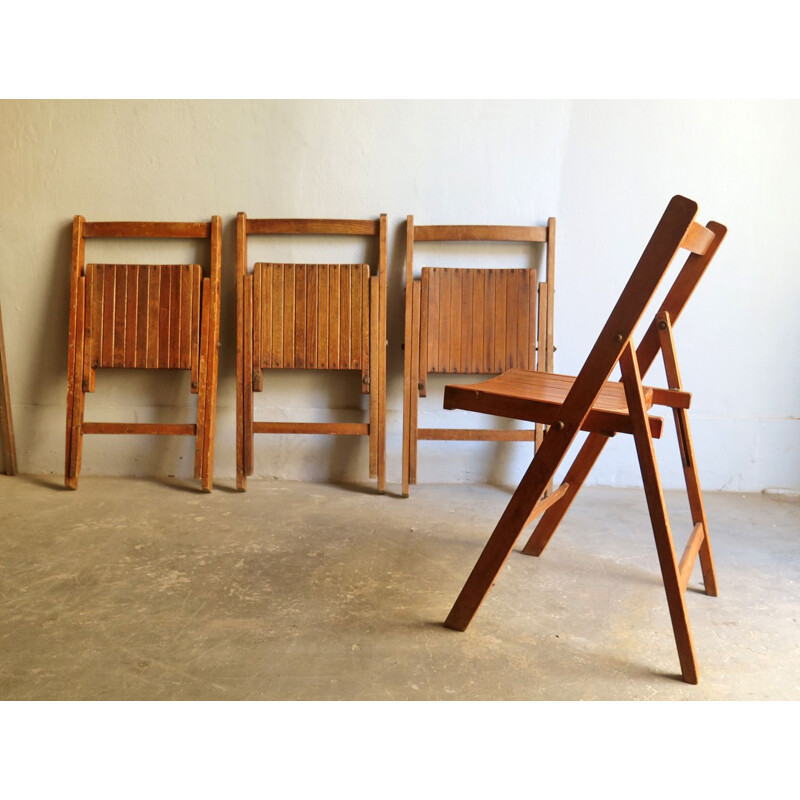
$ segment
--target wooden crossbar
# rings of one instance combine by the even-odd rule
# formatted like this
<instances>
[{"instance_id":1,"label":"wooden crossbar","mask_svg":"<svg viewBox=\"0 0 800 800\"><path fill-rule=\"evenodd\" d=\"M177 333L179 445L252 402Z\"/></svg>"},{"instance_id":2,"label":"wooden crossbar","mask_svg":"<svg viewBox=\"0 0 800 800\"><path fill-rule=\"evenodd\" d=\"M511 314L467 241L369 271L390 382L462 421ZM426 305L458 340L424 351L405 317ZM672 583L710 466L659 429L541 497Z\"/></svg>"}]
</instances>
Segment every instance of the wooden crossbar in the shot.
<instances>
[{"instance_id":1,"label":"wooden crossbar","mask_svg":"<svg viewBox=\"0 0 800 800\"><path fill-rule=\"evenodd\" d=\"M211 223L197 222L137 222L133 221L117 222L84 222L82 228L84 238L197 238L206 239L210 237L212 229Z\"/></svg>"},{"instance_id":2,"label":"wooden crossbar","mask_svg":"<svg viewBox=\"0 0 800 800\"><path fill-rule=\"evenodd\" d=\"M197 429L196 424L142 423L82 422L82 433L87 434L134 434L157 435L196 435Z\"/></svg>"},{"instance_id":3,"label":"wooden crossbar","mask_svg":"<svg viewBox=\"0 0 800 800\"><path fill-rule=\"evenodd\" d=\"M414 241L488 241L529 242L537 242L542 243L547 241L548 227L475 225L429 225L414 227Z\"/></svg>"},{"instance_id":4,"label":"wooden crossbar","mask_svg":"<svg viewBox=\"0 0 800 800\"><path fill-rule=\"evenodd\" d=\"M417 428L418 439L423 440L481 441L535 441L535 430L508 430L474 429L432 428Z\"/></svg>"},{"instance_id":5,"label":"wooden crossbar","mask_svg":"<svg viewBox=\"0 0 800 800\"><path fill-rule=\"evenodd\" d=\"M562 483L559 488L538 502L532 510L524 526L526 526L534 519L541 515L551 506L560 500L566 493L569 489L569 483Z\"/></svg>"},{"instance_id":6,"label":"wooden crossbar","mask_svg":"<svg viewBox=\"0 0 800 800\"><path fill-rule=\"evenodd\" d=\"M702 522L698 522L693 529L679 563L679 571L681 588L685 591L689 581L695 561L705 537L705 530Z\"/></svg>"},{"instance_id":7,"label":"wooden crossbar","mask_svg":"<svg viewBox=\"0 0 800 800\"><path fill-rule=\"evenodd\" d=\"M378 236L380 224L378 220L299 219L246 219L246 234L279 234L332 235Z\"/></svg>"},{"instance_id":8,"label":"wooden crossbar","mask_svg":"<svg viewBox=\"0 0 800 800\"><path fill-rule=\"evenodd\" d=\"M252 421L252 433L271 434L288 433L323 434L348 435L369 435L369 424L365 423L309 423L287 422L264 422Z\"/></svg>"}]
</instances>

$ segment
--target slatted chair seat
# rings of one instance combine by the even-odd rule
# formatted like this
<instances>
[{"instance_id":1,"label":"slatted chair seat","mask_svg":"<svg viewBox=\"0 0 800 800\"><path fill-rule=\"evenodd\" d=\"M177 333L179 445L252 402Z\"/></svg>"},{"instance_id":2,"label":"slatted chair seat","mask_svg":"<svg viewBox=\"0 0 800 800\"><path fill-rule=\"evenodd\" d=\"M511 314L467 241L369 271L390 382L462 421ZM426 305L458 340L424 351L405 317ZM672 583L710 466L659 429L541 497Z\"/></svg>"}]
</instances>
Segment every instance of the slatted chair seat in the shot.
<instances>
[{"instance_id":1,"label":"slatted chair seat","mask_svg":"<svg viewBox=\"0 0 800 800\"><path fill-rule=\"evenodd\" d=\"M476 384L450 385L445 387L444 408L466 410L549 425L557 422L560 410L575 382L572 376L519 369L511 369L496 377ZM581 430L602 433L633 432L624 386L618 381L608 381L602 386L587 416L581 424ZM654 405L665 405L675 408L689 408L691 395L686 392L643 386L643 398L647 410ZM652 436L657 439L662 435L663 419L659 417L648 417Z\"/></svg>"},{"instance_id":2,"label":"slatted chair seat","mask_svg":"<svg viewBox=\"0 0 800 800\"><path fill-rule=\"evenodd\" d=\"M609 438L619 432L633 435L683 678L688 683L698 683L698 670L684 596L696 559L700 560L705 593L714 597L718 591L706 517L687 414L691 398L682 386L672 329L726 234L725 227L713 221L704 226L694 222L697 204L679 195L671 200L578 376L550 375L515 368L480 384L445 387L445 408L458 408L547 424L547 432L444 623L454 630L465 630L490 589L524 527L535 518L540 518L522 553L541 556ZM680 560L676 554L653 444L661 432L661 419L647 414L654 404L669 407L673 412L693 526ZM689 254L638 347L634 349L631 337L677 252L683 248ZM556 471L580 430L590 432L556 492L544 495ZM643 386L642 379L660 352L663 358L668 388ZM621 371L621 382L608 382L617 363Z\"/></svg>"}]
</instances>

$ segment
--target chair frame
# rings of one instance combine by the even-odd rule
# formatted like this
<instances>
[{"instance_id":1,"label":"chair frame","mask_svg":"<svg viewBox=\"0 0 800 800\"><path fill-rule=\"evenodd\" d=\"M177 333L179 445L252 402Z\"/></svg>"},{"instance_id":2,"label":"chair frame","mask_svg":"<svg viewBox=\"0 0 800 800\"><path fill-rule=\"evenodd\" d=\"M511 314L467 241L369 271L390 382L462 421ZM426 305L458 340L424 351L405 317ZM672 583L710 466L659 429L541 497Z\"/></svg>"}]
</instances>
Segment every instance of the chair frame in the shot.
<instances>
[{"instance_id":1,"label":"chair frame","mask_svg":"<svg viewBox=\"0 0 800 800\"><path fill-rule=\"evenodd\" d=\"M446 627L465 631L525 526L537 516L543 515L522 552L528 555L541 555L609 438L618 430L633 434L683 678L687 683L698 683L698 672L684 595L697 555L701 562L705 594L717 596L717 585L706 518L688 421L689 396L683 389L671 330L726 234L726 228L715 221L704 227L694 221L698 205L682 196L672 198L600 335L552 421L540 447L509 502L445 622ZM653 402L673 408L693 526L681 560L677 559L653 445L654 436L660 435L660 421L646 413ZM595 402L618 362L627 405L628 429L601 431L587 426ZM633 348L632 335L680 247L691 251L637 349ZM545 499L542 495L579 431L591 430L558 490ZM475 387L446 387L445 407L488 411L467 399L479 388ZM670 389L647 390L641 379L661 352ZM539 416L534 409L528 418Z\"/></svg>"},{"instance_id":2,"label":"chair frame","mask_svg":"<svg viewBox=\"0 0 800 800\"><path fill-rule=\"evenodd\" d=\"M191 435L195 437L194 476L200 479L203 491L210 492L213 484L213 462L218 363L222 243L221 217L215 215L210 222L88 222L78 214L73 221L70 291L65 485L76 490L81 466L83 434ZM201 292L197 320L191 332L190 346L197 348L198 354L191 366L191 391L198 395L196 424L84 422L85 394L94 391L97 365L91 359L92 336L85 257L86 240L95 238L170 239L199 239L209 241L209 275L200 278ZM128 353L113 368L163 368L152 362L131 364ZM137 306L126 304L126 330L136 329L137 321ZM114 267L151 265L108 265ZM163 265L170 268L189 265ZM162 314L157 327L164 324Z\"/></svg>"},{"instance_id":3,"label":"chair frame","mask_svg":"<svg viewBox=\"0 0 800 800\"><path fill-rule=\"evenodd\" d=\"M319 434L368 436L369 442L369 477L377 479L377 489L382 494L386 487L386 287L387 265L387 215L382 213L377 219L304 219L248 218L244 211L237 214L237 454L237 490L246 491L247 477L254 473L254 434ZM362 368L362 392L370 395L367 423L327 423L254 421L254 392L263 390L263 370L255 344L255 325L258 309L254 309L255 281L255 268L249 269L247 249L248 236L271 235L353 236L375 241L378 248L378 262L369 266L368 290L369 294L368 351Z\"/></svg>"},{"instance_id":4,"label":"chair frame","mask_svg":"<svg viewBox=\"0 0 800 800\"><path fill-rule=\"evenodd\" d=\"M7 475L12 476L17 474L16 450L13 426L6 354L1 311L0 312L0 446L2 450L4 467Z\"/></svg>"},{"instance_id":5,"label":"chair frame","mask_svg":"<svg viewBox=\"0 0 800 800\"><path fill-rule=\"evenodd\" d=\"M417 481L418 440L455 441L533 441L535 453L541 443L544 433L543 425L538 424L531 430L501 430L485 428L419 428L418 423L419 397L427 396L427 358L424 351L427 347L425 300L422 277L414 278L414 250L416 242L471 242L545 244L545 278L536 285L536 339L528 345L536 352L531 358L537 370L553 372L554 349L555 244L556 220L550 217L546 226L473 225L415 225L414 215L408 215L406 231L403 437L402 450L402 495L409 497L409 486ZM444 374L487 374L463 370L451 372L436 370Z\"/></svg>"}]
</instances>

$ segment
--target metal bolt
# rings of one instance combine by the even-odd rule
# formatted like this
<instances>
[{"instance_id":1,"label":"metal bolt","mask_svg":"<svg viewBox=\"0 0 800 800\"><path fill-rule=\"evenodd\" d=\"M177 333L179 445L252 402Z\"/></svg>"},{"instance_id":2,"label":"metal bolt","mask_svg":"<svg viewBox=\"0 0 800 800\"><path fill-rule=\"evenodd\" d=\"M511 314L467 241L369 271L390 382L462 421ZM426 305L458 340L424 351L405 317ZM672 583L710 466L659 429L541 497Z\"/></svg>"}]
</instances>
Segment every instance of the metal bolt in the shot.
<instances>
[{"instance_id":1,"label":"metal bolt","mask_svg":"<svg viewBox=\"0 0 800 800\"><path fill-rule=\"evenodd\" d=\"M619 342L623 341L623 334L618 332L614 336L614 340L615 342Z\"/></svg>"},{"instance_id":2,"label":"metal bolt","mask_svg":"<svg viewBox=\"0 0 800 800\"><path fill-rule=\"evenodd\" d=\"M666 330L667 326L666 322L662 320L658 322L658 328L661 330Z\"/></svg>"},{"instance_id":3,"label":"metal bolt","mask_svg":"<svg viewBox=\"0 0 800 800\"><path fill-rule=\"evenodd\" d=\"M563 430L566 424L562 421L556 421L552 426L558 430Z\"/></svg>"}]
</instances>

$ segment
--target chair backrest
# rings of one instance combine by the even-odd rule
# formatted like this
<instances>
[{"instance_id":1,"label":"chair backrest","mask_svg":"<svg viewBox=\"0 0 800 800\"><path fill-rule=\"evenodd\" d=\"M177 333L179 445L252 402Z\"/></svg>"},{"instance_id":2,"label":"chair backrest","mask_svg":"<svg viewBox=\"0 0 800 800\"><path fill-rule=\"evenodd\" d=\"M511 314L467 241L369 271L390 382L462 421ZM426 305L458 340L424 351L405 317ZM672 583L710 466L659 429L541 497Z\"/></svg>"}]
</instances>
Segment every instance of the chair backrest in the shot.
<instances>
[{"instance_id":1,"label":"chair backrest","mask_svg":"<svg viewBox=\"0 0 800 800\"><path fill-rule=\"evenodd\" d=\"M82 297L85 306L86 337L83 344L86 378L93 386L95 368L169 368L192 369L193 383L198 380L201 319L201 288L205 280L217 295L221 279L221 219L217 215L209 222L87 222L81 215L74 217L71 284L71 296L76 303ZM84 264L86 239L119 239L199 239L209 241L209 264L207 277L203 277L203 267L198 264ZM211 303L208 311L215 316L206 323L216 330L219 313L218 303ZM77 310L72 308L71 324L78 319ZM71 342L75 335L71 328Z\"/></svg>"},{"instance_id":2,"label":"chair backrest","mask_svg":"<svg viewBox=\"0 0 800 800\"><path fill-rule=\"evenodd\" d=\"M656 318L665 310L676 318L682 311L725 235L726 228L712 221L706 228L694 222L698 204L682 196L674 196L670 202L575 381L561 408L561 420L548 431L544 440L575 436L603 385L608 380L678 251L683 248L689 251L688 257L637 350L637 361L642 375L648 370L660 349Z\"/></svg>"},{"instance_id":3,"label":"chair backrest","mask_svg":"<svg viewBox=\"0 0 800 800\"><path fill-rule=\"evenodd\" d=\"M545 245L545 279L539 282L536 268L509 269L497 268L424 267L420 271L419 366L418 381L424 384L429 373L465 374L493 374L512 367L552 370L555 243L555 220L551 218L546 226L454 225L415 225L413 215L407 221L406 262L406 331L413 325L411 288L414 277L414 245L418 242L510 242Z\"/></svg>"},{"instance_id":4,"label":"chair backrest","mask_svg":"<svg viewBox=\"0 0 800 800\"><path fill-rule=\"evenodd\" d=\"M253 306L253 362L259 368L304 369L346 369L361 370L365 381L369 382L370 318L370 280L374 278L378 292L376 308L383 308L386 288L387 230L386 215L370 220L310 219L250 219L241 211L237 218L237 291L243 292L242 281L246 276L253 281L255 302ZM345 235L373 239L377 244L378 259L374 269L367 264L292 264L261 262L254 264L252 273L248 276L247 239L253 235ZM385 319L382 313L377 318L379 330L373 331L379 341L381 330L385 342Z\"/></svg>"}]
</instances>

